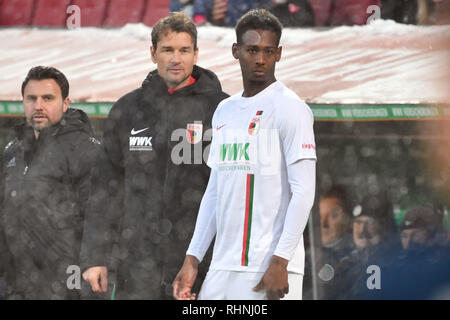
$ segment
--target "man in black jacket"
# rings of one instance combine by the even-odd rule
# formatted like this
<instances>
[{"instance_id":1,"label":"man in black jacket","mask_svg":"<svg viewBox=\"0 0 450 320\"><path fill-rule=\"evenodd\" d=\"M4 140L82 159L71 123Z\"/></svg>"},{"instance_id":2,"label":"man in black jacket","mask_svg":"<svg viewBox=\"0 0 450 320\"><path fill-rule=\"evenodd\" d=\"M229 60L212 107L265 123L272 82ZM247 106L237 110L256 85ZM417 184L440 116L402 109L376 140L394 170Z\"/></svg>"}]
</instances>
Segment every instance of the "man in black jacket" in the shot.
<instances>
[{"instance_id":1,"label":"man in black jacket","mask_svg":"<svg viewBox=\"0 0 450 320\"><path fill-rule=\"evenodd\" d=\"M159 21L152 29L152 44L151 51L152 61L157 64L157 70L150 72L141 87L120 98L114 105L108 117L103 139L107 159L101 160L94 175L96 188L89 205L82 250L84 277L91 285L94 292L107 292L107 271L117 264L116 299L166 299L171 297L172 290L171 285L185 254L193 230L200 201L208 180L209 170L205 164L211 137L210 123L217 104L226 97L215 74L196 65L198 53L196 28L192 21L181 13L176 13ZM114 247L114 251L112 263L110 257Z\"/></svg>"},{"instance_id":2,"label":"man in black jacket","mask_svg":"<svg viewBox=\"0 0 450 320\"><path fill-rule=\"evenodd\" d=\"M65 76L55 68L38 66L30 70L22 85L23 104L26 122L16 128L16 138L5 147L1 170L0 217L0 268L4 271L6 279L6 299L76 299L79 295L80 282L79 257L83 227L84 212L90 189L90 172L101 150L100 143L95 139L86 114L80 110L69 108L69 85ZM70 275L78 269L78 279L69 282Z\"/></svg>"}]
</instances>

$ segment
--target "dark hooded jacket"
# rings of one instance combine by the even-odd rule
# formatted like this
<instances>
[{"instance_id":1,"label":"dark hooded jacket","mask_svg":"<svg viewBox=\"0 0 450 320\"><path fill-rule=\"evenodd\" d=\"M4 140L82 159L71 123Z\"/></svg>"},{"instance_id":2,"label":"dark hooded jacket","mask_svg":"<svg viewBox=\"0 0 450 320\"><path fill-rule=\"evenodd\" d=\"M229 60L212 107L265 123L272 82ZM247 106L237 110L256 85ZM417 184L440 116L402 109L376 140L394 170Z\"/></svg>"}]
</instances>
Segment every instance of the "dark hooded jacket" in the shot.
<instances>
[{"instance_id":1,"label":"dark hooded jacket","mask_svg":"<svg viewBox=\"0 0 450 320\"><path fill-rule=\"evenodd\" d=\"M108 117L103 138L106 159L101 160L94 175L96 193L91 197L82 250L83 267L117 265L116 299L164 299L172 297L171 284L182 265L194 228L199 205L209 177L209 170L205 163L204 152L208 153L211 136L211 120L218 103L226 97L215 74L195 65L192 75L196 82L169 94L167 86L156 70L148 74L141 87L125 95L115 103ZM117 249L113 255L113 263L110 258L112 248Z\"/></svg>"},{"instance_id":2,"label":"dark hooded jacket","mask_svg":"<svg viewBox=\"0 0 450 320\"><path fill-rule=\"evenodd\" d=\"M82 235L84 212L89 194L90 173L101 150L100 142L95 139L86 114L80 110L69 108L64 114L62 120L57 124L42 130L36 140L33 128L26 124L16 127L16 138L7 145L5 149L2 166L0 221L0 265L5 273L7 281L6 297L13 299L69 299L78 297L77 283L81 279L72 279L73 290L68 289L67 280L74 271L68 266L79 266L79 255Z\"/></svg>"}]
</instances>

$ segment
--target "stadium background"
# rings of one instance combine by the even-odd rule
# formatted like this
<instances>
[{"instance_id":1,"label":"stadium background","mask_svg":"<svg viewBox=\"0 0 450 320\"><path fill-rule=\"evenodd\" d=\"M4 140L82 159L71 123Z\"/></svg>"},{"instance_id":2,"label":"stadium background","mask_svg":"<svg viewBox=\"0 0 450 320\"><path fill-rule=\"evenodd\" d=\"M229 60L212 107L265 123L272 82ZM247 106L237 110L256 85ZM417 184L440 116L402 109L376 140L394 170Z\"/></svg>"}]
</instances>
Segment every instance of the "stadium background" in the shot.
<instances>
[{"instance_id":1,"label":"stadium background","mask_svg":"<svg viewBox=\"0 0 450 320\"><path fill-rule=\"evenodd\" d=\"M353 187L357 203L369 190L380 189L387 190L393 200L397 224L400 223L406 208L416 203L428 203L444 208L446 229L450 225L448 192L450 179L449 166L450 135L448 129L450 122L450 25L432 26L403 25L392 21L378 20L368 25L327 28L285 28L282 39L283 53L281 62L277 65L276 76L308 103L314 112L318 162L318 195L335 182ZM125 93L139 86L149 71L154 69L149 52L151 25L169 12L169 1L162 0L134 1L101 1L1 0L0 6L0 148L4 147L12 136L12 127L22 120L23 108L21 103L20 86L28 70L35 65L53 65L67 74L71 86L72 107L83 109L92 119L97 135L101 139L103 122L113 102ZM231 46L235 36L232 28L201 25L198 29L200 51L198 64L217 73L225 92L233 95L241 89L240 65L231 57ZM81 28L69 29L67 7L75 4L81 8ZM309 232L305 233L306 243L317 241L318 212L315 204L309 224Z\"/></svg>"}]
</instances>

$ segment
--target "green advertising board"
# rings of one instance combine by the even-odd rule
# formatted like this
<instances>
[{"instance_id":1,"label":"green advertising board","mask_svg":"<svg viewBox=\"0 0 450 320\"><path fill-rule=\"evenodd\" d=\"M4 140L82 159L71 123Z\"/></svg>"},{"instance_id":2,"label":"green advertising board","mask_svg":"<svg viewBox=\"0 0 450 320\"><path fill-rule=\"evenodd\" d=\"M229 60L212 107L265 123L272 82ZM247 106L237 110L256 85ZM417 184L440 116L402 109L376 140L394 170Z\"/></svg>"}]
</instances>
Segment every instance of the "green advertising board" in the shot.
<instances>
[{"instance_id":1,"label":"green advertising board","mask_svg":"<svg viewBox=\"0 0 450 320\"><path fill-rule=\"evenodd\" d=\"M349 121L353 120L357 121L398 120L416 120L439 119L450 118L450 106L426 105L374 105L356 104L352 105L326 104L309 104L317 121ZM113 103L72 103L70 107L81 109L90 117L107 117ZM23 106L21 101L0 101L0 116L18 116L23 114Z\"/></svg>"}]
</instances>

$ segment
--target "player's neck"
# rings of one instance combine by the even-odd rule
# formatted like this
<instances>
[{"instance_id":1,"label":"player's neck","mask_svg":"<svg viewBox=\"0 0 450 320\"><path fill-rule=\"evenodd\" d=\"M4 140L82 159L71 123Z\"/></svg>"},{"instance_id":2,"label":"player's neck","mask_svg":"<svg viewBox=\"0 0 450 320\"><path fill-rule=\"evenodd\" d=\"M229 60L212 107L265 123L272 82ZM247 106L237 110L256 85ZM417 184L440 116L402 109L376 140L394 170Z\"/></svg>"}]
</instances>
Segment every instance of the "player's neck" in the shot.
<instances>
[{"instance_id":1,"label":"player's neck","mask_svg":"<svg viewBox=\"0 0 450 320\"><path fill-rule=\"evenodd\" d=\"M244 97L250 97L254 96L265 89L272 84L277 81L275 77L274 77L269 80L263 82L259 82L248 80L244 80L243 84L244 86L244 91L242 95Z\"/></svg>"}]
</instances>

